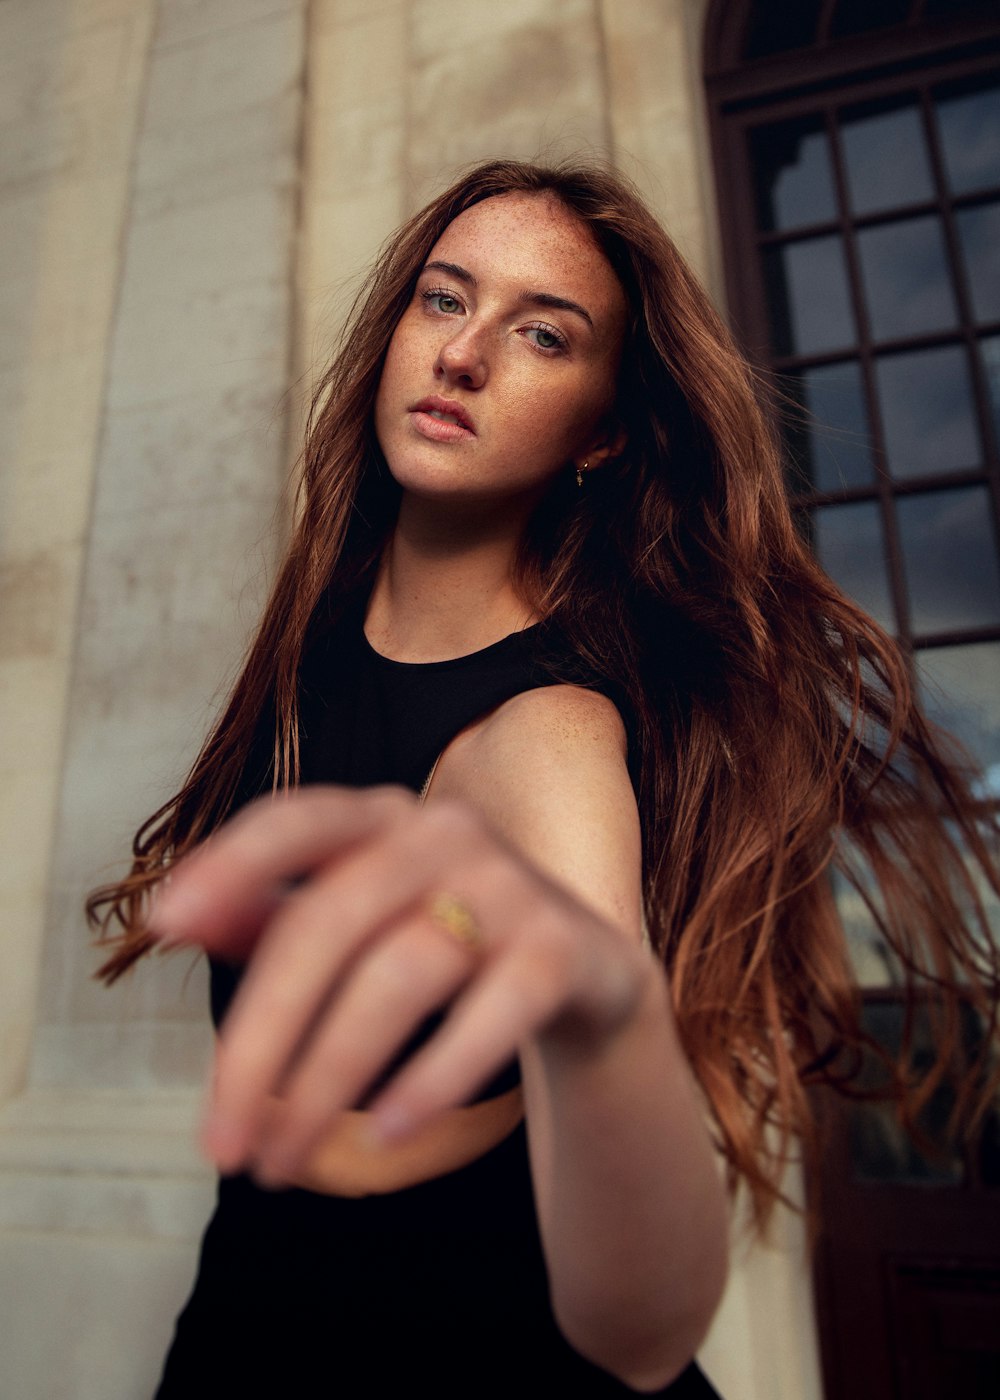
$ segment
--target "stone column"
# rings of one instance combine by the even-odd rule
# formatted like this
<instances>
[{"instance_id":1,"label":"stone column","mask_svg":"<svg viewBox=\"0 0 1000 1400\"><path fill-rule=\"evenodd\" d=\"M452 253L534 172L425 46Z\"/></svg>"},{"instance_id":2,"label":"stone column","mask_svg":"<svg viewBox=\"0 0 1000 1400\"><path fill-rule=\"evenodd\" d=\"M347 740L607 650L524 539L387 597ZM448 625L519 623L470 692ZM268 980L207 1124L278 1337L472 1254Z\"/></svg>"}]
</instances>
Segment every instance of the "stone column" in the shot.
<instances>
[{"instance_id":1,"label":"stone column","mask_svg":"<svg viewBox=\"0 0 1000 1400\"><path fill-rule=\"evenodd\" d=\"M0 678L9 699L2 797L6 820L2 955L4 1109L0 1129L0 1392L49 1400L128 1400L149 1393L194 1263L194 1243L211 1203L211 1175L195 1153L193 1128L208 1044L203 974L185 959L153 960L124 986L109 992L89 980L95 961L81 915L86 888L123 868L132 830L175 789L203 737L255 619L281 531L280 504L288 462L282 401L290 380L306 0L11 0L0 9L0 51L16 159L5 162L0 198L14 233L6 244L3 295L13 314L0 356L0 389L12 438L4 458L3 561L8 588L0 634Z\"/></svg>"}]
</instances>

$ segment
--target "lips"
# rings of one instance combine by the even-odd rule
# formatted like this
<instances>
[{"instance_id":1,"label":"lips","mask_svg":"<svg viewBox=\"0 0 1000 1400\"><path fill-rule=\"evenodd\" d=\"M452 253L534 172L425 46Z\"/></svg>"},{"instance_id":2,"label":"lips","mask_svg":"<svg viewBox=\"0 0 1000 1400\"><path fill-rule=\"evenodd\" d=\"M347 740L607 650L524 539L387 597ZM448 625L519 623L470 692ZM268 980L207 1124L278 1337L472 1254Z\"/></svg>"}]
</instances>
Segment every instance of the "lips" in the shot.
<instances>
[{"instance_id":1,"label":"lips","mask_svg":"<svg viewBox=\"0 0 1000 1400\"><path fill-rule=\"evenodd\" d=\"M456 441L476 436L473 421L460 403L433 394L422 399L409 409L413 425L420 434L432 440L445 442Z\"/></svg>"}]
</instances>

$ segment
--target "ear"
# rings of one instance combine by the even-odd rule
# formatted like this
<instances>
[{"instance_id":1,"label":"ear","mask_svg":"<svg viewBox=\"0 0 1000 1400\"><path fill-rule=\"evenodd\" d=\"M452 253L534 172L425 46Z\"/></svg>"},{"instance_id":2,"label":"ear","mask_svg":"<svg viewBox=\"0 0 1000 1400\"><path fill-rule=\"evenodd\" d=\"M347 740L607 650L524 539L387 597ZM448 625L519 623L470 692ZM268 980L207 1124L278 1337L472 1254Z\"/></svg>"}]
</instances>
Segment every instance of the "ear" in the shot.
<instances>
[{"instance_id":1,"label":"ear","mask_svg":"<svg viewBox=\"0 0 1000 1400\"><path fill-rule=\"evenodd\" d=\"M616 418L609 417L602 425L601 429L595 436L586 452L578 453L574 460L574 465L580 473L596 470L609 461L613 461L623 454L627 441L627 434L624 428Z\"/></svg>"}]
</instances>

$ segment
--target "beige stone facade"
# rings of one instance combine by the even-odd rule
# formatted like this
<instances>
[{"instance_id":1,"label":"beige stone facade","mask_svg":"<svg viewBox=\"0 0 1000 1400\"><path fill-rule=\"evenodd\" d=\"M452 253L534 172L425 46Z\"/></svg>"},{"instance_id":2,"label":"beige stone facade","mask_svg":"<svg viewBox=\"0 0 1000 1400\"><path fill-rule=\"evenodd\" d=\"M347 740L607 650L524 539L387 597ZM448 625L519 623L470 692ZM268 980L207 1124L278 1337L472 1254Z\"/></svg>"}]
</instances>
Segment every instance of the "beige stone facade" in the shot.
<instances>
[{"instance_id":1,"label":"beige stone facade","mask_svg":"<svg viewBox=\"0 0 1000 1400\"><path fill-rule=\"evenodd\" d=\"M702 0L472 0L461 8L431 0L5 0L0 6L0 211L5 229L0 294L5 334L0 349L0 504L3 865L0 910L0 1393L12 1400L130 1400L150 1394L211 1199L211 1181L192 1144L200 1080L209 1050L203 971L180 958L153 961L112 993L95 986L80 901L89 885L120 868L134 826L170 793L196 750L258 609L280 541L303 402L362 269L395 224L472 158L606 154L631 173L713 291L722 286L699 77ZM704 1359L729 1400L809 1400L818 1395L811 1317L796 1228L786 1222L785 1234L741 1263Z\"/></svg>"}]
</instances>

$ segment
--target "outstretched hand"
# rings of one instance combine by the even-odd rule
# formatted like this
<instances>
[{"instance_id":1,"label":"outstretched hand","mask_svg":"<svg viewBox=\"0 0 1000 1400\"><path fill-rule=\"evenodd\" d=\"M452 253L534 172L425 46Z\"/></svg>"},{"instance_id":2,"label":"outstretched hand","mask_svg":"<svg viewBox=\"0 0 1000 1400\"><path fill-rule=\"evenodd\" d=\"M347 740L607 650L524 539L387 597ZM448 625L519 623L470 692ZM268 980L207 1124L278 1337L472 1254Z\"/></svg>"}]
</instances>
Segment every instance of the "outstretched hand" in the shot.
<instances>
[{"instance_id":1,"label":"outstretched hand","mask_svg":"<svg viewBox=\"0 0 1000 1400\"><path fill-rule=\"evenodd\" d=\"M448 800L421 806L404 790L313 787L254 803L179 864L155 905L149 928L164 942L199 945L215 956L248 965L221 1035L204 1135L205 1149L223 1173L248 1168L273 1181L292 1180L315 1144L342 1111L360 1104L430 1012L449 1009L441 1028L377 1091L368 1115L374 1137L386 1142L414 1134L445 1110L464 1104L527 1043L541 1036L586 1053L600 1050L630 1021L652 974L652 963L630 938L601 919L504 843L471 806Z\"/></svg>"}]
</instances>

